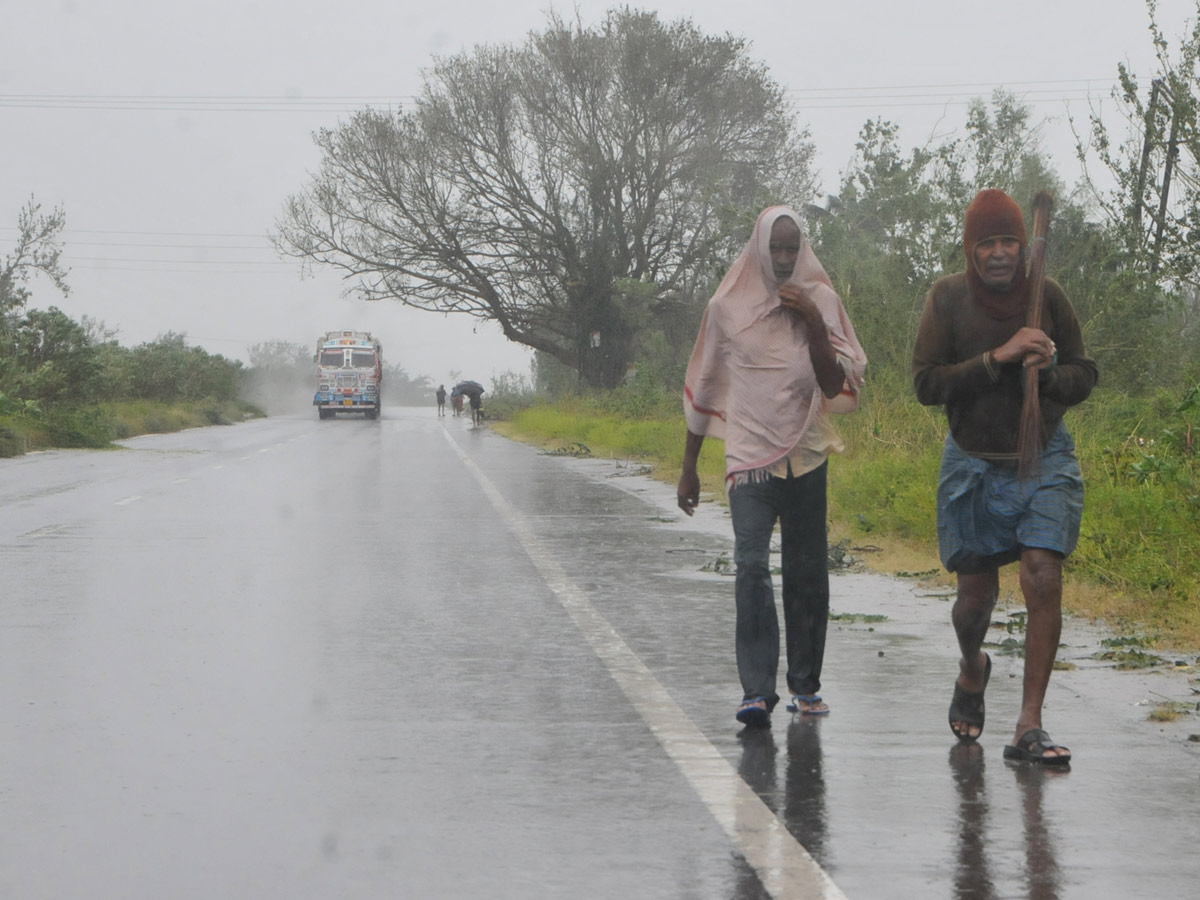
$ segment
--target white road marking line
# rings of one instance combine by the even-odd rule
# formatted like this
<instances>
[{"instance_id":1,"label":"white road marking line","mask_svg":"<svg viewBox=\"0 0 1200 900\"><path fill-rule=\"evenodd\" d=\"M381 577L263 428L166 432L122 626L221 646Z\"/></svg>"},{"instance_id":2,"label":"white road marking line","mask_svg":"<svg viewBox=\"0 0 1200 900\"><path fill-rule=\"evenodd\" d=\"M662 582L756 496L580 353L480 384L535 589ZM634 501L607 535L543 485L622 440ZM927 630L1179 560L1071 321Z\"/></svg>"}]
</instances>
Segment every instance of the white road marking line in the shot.
<instances>
[{"instance_id":1,"label":"white road marking line","mask_svg":"<svg viewBox=\"0 0 1200 900\"><path fill-rule=\"evenodd\" d=\"M674 701L664 687L571 580L517 512L448 432L443 434L520 542L546 584L554 591L559 600L644 721L773 897L812 900L848 900L832 879Z\"/></svg>"},{"instance_id":2,"label":"white road marking line","mask_svg":"<svg viewBox=\"0 0 1200 900\"><path fill-rule=\"evenodd\" d=\"M54 534L64 530L67 526L64 524L49 525L26 533L23 537L30 538L42 537Z\"/></svg>"},{"instance_id":3,"label":"white road marking line","mask_svg":"<svg viewBox=\"0 0 1200 900\"><path fill-rule=\"evenodd\" d=\"M128 505L141 499L141 495L133 495L116 501L114 505L121 506Z\"/></svg>"}]
</instances>

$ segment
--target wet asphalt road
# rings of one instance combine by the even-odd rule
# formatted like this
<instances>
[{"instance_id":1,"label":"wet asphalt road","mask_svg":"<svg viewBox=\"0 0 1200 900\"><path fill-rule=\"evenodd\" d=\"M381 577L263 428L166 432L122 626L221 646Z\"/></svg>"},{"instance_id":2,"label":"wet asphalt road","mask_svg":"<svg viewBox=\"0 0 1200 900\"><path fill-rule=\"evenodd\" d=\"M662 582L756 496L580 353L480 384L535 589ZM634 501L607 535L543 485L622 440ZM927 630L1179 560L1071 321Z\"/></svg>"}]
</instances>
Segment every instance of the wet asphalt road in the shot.
<instances>
[{"instance_id":1,"label":"wet asphalt road","mask_svg":"<svg viewBox=\"0 0 1200 900\"><path fill-rule=\"evenodd\" d=\"M887 621L832 624L823 693L835 711L827 719L795 719L778 708L772 729L743 735L731 716L739 695L732 655L732 580L700 569L730 550L729 526L713 503L689 521L671 507L671 489L632 477L618 462L558 460L431 410L390 410L381 422L297 416L132 440L119 452L53 452L0 461L0 810L0 897L55 900L127 898L854 898L1137 898L1193 896L1200 873L1200 745L1186 741L1200 718L1150 724L1147 701L1195 701L1188 671L1121 674L1092 659L1100 635L1081 625L1067 628L1063 656L1079 666L1052 681L1046 724L1077 756L1068 774L1006 765L1000 756L1018 705L1020 660L998 654L988 698L989 723L980 746L956 749L944 721L956 662L946 600L907 582L854 573L833 578L834 613L887 615Z\"/></svg>"}]
</instances>

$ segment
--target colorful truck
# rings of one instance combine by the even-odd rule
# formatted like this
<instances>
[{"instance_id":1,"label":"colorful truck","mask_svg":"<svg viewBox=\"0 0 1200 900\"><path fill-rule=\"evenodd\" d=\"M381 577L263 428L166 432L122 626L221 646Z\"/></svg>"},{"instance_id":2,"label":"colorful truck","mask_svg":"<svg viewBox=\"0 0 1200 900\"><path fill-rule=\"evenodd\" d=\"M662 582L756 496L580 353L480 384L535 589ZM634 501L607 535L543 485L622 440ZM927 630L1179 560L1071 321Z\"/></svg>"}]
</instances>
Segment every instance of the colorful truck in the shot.
<instances>
[{"instance_id":1,"label":"colorful truck","mask_svg":"<svg viewBox=\"0 0 1200 900\"><path fill-rule=\"evenodd\" d=\"M367 419L377 419L381 411L382 347L369 331L329 331L317 340L316 356L318 383L313 402L321 419L333 418L337 413L363 413Z\"/></svg>"}]
</instances>

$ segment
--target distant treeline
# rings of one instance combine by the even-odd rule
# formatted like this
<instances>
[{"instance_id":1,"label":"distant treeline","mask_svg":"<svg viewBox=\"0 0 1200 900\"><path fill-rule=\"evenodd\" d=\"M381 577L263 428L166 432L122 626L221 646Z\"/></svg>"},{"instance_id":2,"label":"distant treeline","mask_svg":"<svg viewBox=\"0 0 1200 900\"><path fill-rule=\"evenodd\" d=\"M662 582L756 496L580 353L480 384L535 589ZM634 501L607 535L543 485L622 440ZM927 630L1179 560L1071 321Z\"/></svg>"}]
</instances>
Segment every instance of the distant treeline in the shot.
<instances>
[{"instance_id":1,"label":"distant treeline","mask_svg":"<svg viewBox=\"0 0 1200 900\"><path fill-rule=\"evenodd\" d=\"M310 405L315 387L315 371L311 349L280 341L253 346L250 366L187 344L185 335L172 332L133 347L121 346L103 324L86 318L78 323L54 306L48 310L24 309L0 317L0 456L11 456L31 446L102 446L118 438L145 431L169 431L192 424L220 424L263 412L297 411ZM410 378L402 368L390 365L385 372L385 404L416 405L432 403L434 388L428 377ZM188 409L187 414L164 413L170 406Z\"/></svg>"},{"instance_id":2,"label":"distant treeline","mask_svg":"<svg viewBox=\"0 0 1200 900\"><path fill-rule=\"evenodd\" d=\"M228 423L253 411L239 409L244 370L242 364L188 345L182 334L171 333L131 348L121 346L101 324L86 319L78 323L53 306L48 310L27 310L0 318L0 456L18 455L31 447L103 447L114 439L145 431L169 431L190 425Z\"/></svg>"},{"instance_id":3,"label":"distant treeline","mask_svg":"<svg viewBox=\"0 0 1200 900\"><path fill-rule=\"evenodd\" d=\"M168 403L198 399L237 400L242 374L242 364L188 345L183 334L168 333L151 342L129 348L121 346L100 325L85 318L83 323L76 322L54 306L47 311L30 310L6 321L0 332L0 391L9 407L51 409L125 400L153 400Z\"/></svg>"}]
</instances>

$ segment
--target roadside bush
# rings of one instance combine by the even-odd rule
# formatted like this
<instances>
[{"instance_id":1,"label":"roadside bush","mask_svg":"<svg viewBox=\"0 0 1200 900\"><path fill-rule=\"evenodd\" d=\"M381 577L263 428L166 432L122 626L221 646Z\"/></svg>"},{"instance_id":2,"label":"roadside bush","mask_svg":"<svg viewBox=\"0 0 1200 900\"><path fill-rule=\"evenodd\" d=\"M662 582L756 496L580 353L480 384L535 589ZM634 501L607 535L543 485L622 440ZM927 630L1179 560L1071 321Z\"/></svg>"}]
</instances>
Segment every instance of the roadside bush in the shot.
<instances>
[{"instance_id":1,"label":"roadside bush","mask_svg":"<svg viewBox=\"0 0 1200 900\"><path fill-rule=\"evenodd\" d=\"M264 417L263 411L252 404L242 402L210 400L195 404L182 403L170 404L147 400L126 401L100 405L111 425L114 440L150 433L174 433L188 428L212 425L228 425L243 421L248 418Z\"/></svg>"},{"instance_id":2,"label":"roadside bush","mask_svg":"<svg viewBox=\"0 0 1200 900\"><path fill-rule=\"evenodd\" d=\"M210 398L199 406L198 411L210 425L229 425L234 424L234 420L229 417L228 412L223 406Z\"/></svg>"},{"instance_id":3,"label":"roadside bush","mask_svg":"<svg viewBox=\"0 0 1200 900\"><path fill-rule=\"evenodd\" d=\"M46 414L43 424L45 434L52 446L68 448L101 448L109 446L114 438L114 430L111 422L99 409L84 409L82 410L54 410Z\"/></svg>"},{"instance_id":4,"label":"roadside bush","mask_svg":"<svg viewBox=\"0 0 1200 900\"><path fill-rule=\"evenodd\" d=\"M639 366L633 376L628 378L614 390L597 398L594 406L607 412L636 419L655 417L667 418L673 415L682 415L682 387L670 388L665 385L658 373L649 367Z\"/></svg>"},{"instance_id":5,"label":"roadside bush","mask_svg":"<svg viewBox=\"0 0 1200 900\"><path fill-rule=\"evenodd\" d=\"M519 410L532 405L535 401L535 395L530 379L516 372L507 371L491 378L491 388L484 398L484 407L486 418L493 420L509 420Z\"/></svg>"},{"instance_id":6,"label":"roadside bush","mask_svg":"<svg viewBox=\"0 0 1200 900\"><path fill-rule=\"evenodd\" d=\"M22 455L25 451L25 439L21 433L7 426L0 425L0 458L9 458Z\"/></svg>"},{"instance_id":7,"label":"roadside bush","mask_svg":"<svg viewBox=\"0 0 1200 900\"><path fill-rule=\"evenodd\" d=\"M219 355L211 355L199 347L188 347L183 334L167 333L152 343L142 344L130 351L137 377L132 387L135 396L145 399L165 402L192 401L212 396L222 401L237 399L242 366L240 362L227 360Z\"/></svg>"}]
</instances>

